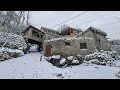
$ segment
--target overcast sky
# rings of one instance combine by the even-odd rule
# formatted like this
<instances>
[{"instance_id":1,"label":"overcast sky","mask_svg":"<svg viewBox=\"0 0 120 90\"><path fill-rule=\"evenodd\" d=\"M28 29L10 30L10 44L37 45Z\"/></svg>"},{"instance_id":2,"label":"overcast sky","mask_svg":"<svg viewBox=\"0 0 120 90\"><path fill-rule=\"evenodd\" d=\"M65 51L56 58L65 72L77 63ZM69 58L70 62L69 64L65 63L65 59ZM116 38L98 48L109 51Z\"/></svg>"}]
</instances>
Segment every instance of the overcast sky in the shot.
<instances>
[{"instance_id":1,"label":"overcast sky","mask_svg":"<svg viewBox=\"0 0 120 90\"><path fill-rule=\"evenodd\" d=\"M104 31L109 35L106 37L113 39L120 39L120 11L89 11L69 21L58 26L54 28L51 28L54 26L58 24L75 16L85 11L31 11L30 14L30 23L38 28L40 28L42 26L50 28L57 30L60 26L64 25L68 25L75 28L80 28L84 31L85 30L89 27L91 27L89 26L95 27Z\"/></svg>"}]
</instances>

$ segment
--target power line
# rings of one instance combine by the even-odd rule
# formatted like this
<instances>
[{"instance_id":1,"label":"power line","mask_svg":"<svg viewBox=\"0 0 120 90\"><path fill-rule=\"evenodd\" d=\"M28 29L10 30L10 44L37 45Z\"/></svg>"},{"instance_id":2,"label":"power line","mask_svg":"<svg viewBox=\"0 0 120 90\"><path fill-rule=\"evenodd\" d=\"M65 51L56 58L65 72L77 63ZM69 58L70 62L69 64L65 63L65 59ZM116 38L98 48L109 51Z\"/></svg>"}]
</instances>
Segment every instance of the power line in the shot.
<instances>
[{"instance_id":1,"label":"power line","mask_svg":"<svg viewBox=\"0 0 120 90\"><path fill-rule=\"evenodd\" d=\"M101 25L98 27L104 27L102 26L109 25L119 23L120 23L120 21L116 21L118 22L114 22Z\"/></svg>"},{"instance_id":2,"label":"power line","mask_svg":"<svg viewBox=\"0 0 120 90\"><path fill-rule=\"evenodd\" d=\"M53 28L64 23L69 21L85 13L89 11L84 11L84 12L77 15L71 18L60 23L52 27Z\"/></svg>"},{"instance_id":3,"label":"power line","mask_svg":"<svg viewBox=\"0 0 120 90\"><path fill-rule=\"evenodd\" d=\"M94 19L84 22L86 23L82 23L79 25L83 25L87 23L88 23L101 19L102 19L104 18L101 16L99 17L98 17ZM101 17L102 17L102 18L101 18Z\"/></svg>"},{"instance_id":4,"label":"power line","mask_svg":"<svg viewBox=\"0 0 120 90\"><path fill-rule=\"evenodd\" d=\"M64 17L68 17L64 15L63 15L57 18L55 18L56 20ZM75 12L72 12L68 14L73 14Z\"/></svg>"},{"instance_id":5,"label":"power line","mask_svg":"<svg viewBox=\"0 0 120 90\"><path fill-rule=\"evenodd\" d=\"M98 12L94 14L86 17L85 19L94 15L96 15L102 12ZM83 21L81 22L86 22L87 21ZM71 24L74 22L70 23ZM83 19L84 19L84 18L83 17ZM84 23L82 23L82 24L83 24Z\"/></svg>"}]
</instances>

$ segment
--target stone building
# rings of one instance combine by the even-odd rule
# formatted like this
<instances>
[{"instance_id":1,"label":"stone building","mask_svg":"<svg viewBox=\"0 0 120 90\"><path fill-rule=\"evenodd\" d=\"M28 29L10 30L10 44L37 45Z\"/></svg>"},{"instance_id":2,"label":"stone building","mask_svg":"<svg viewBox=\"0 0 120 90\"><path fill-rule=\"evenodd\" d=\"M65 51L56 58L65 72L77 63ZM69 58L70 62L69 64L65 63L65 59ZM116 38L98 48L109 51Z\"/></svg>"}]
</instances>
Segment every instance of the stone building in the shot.
<instances>
[{"instance_id":1,"label":"stone building","mask_svg":"<svg viewBox=\"0 0 120 90\"><path fill-rule=\"evenodd\" d=\"M48 40L56 38L59 38L60 36L58 32L54 30L43 27L40 28L42 29L39 29L31 25L30 25L22 32L23 34L23 36L27 44L28 43L35 44L39 45L39 49L43 50L41 49L43 49L43 44L44 40Z\"/></svg>"},{"instance_id":2,"label":"stone building","mask_svg":"<svg viewBox=\"0 0 120 90\"><path fill-rule=\"evenodd\" d=\"M84 37L76 38L70 37L66 37L64 38L59 38L55 39L47 40L44 41L44 45L43 49L44 53L45 56L60 55L63 57L71 56L71 55L73 56L80 55L84 56L88 54L92 53L96 51L96 47L94 43L92 38Z\"/></svg>"},{"instance_id":3,"label":"stone building","mask_svg":"<svg viewBox=\"0 0 120 90\"><path fill-rule=\"evenodd\" d=\"M93 38L94 44L95 42L96 47L98 50L111 51L111 47L109 42L106 36L108 35L103 31L100 30L93 27L89 27L86 31L82 32L75 36L76 37L88 37Z\"/></svg>"},{"instance_id":4,"label":"stone building","mask_svg":"<svg viewBox=\"0 0 120 90\"><path fill-rule=\"evenodd\" d=\"M45 32L31 25L27 27L22 33L23 33L23 37L25 38L26 43L36 44L40 46L38 47L42 49L43 47L43 43L45 39Z\"/></svg>"}]
</instances>

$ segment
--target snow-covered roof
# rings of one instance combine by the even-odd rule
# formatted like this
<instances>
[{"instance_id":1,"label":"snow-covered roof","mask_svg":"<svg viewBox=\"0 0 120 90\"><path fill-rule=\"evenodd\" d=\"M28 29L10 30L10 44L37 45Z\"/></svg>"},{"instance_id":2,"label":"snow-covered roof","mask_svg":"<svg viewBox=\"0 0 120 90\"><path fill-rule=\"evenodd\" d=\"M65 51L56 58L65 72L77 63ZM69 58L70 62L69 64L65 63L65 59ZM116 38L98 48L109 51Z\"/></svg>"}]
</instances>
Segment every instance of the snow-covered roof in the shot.
<instances>
[{"instance_id":1,"label":"snow-covered roof","mask_svg":"<svg viewBox=\"0 0 120 90\"><path fill-rule=\"evenodd\" d=\"M74 37L82 37L83 34L89 31L90 31L100 34L104 36L107 36L107 32L106 34L105 32L100 30L101 29L97 29L93 27L89 27L86 31L82 32L81 32Z\"/></svg>"},{"instance_id":2,"label":"snow-covered roof","mask_svg":"<svg viewBox=\"0 0 120 90\"><path fill-rule=\"evenodd\" d=\"M45 33L46 31L46 30L50 32L54 32L59 34L59 32L52 29L47 28L45 27L41 27L41 31L42 29Z\"/></svg>"},{"instance_id":3,"label":"snow-covered roof","mask_svg":"<svg viewBox=\"0 0 120 90\"><path fill-rule=\"evenodd\" d=\"M69 41L74 40L87 39L92 39L94 38L86 37L78 37L80 38L72 37L61 37L63 38L58 38L47 40L44 41L46 42L57 41L62 40Z\"/></svg>"},{"instance_id":4,"label":"snow-covered roof","mask_svg":"<svg viewBox=\"0 0 120 90\"><path fill-rule=\"evenodd\" d=\"M31 25L30 25L22 32L25 32L31 28L35 28L34 29L41 32L45 34L47 32L44 32L44 31L37 28Z\"/></svg>"},{"instance_id":5,"label":"snow-covered roof","mask_svg":"<svg viewBox=\"0 0 120 90\"><path fill-rule=\"evenodd\" d=\"M90 27L84 32L91 31L95 32L104 36L107 36L107 33L103 31L102 31L99 29L92 27Z\"/></svg>"}]
</instances>

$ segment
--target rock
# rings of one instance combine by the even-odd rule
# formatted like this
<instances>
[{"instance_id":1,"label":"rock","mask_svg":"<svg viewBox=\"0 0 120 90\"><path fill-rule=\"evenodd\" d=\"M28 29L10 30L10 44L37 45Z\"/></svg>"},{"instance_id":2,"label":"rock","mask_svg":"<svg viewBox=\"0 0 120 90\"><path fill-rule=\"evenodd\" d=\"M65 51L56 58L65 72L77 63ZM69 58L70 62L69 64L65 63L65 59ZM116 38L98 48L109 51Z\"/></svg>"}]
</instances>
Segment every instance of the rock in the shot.
<instances>
[{"instance_id":1,"label":"rock","mask_svg":"<svg viewBox=\"0 0 120 90\"><path fill-rule=\"evenodd\" d=\"M50 60L50 64L51 63L54 65L52 66L57 66L55 65L60 66L60 63L59 63L61 59L60 55L53 55Z\"/></svg>"},{"instance_id":2,"label":"rock","mask_svg":"<svg viewBox=\"0 0 120 90\"><path fill-rule=\"evenodd\" d=\"M114 51L113 51L111 55L115 60L119 60L120 58L118 52Z\"/></svg>"},{"instance_id":3,"label":"rock","mask_svg":"<svg viewBox=\"0 0 120 90\"><path fill-rule=\"evenodd\" d=\"M99 67L95 67L93 68L99 69Z\"/></svg>"},{"instance_id":4,"label":"rock","mask_svg":"<svg viewBox=\"0 0 120 90\"><path fill-rule=\"evenodd\" d=\"M78 61L79 61L80 64L83 63L84 59L82 56L83 55L78 55L76 56Z\"/></svg>"},{"instance_id":5,"label":"rock","mask_svg":"<svg viewBox=\"0 0 120 90\"><path fill-rule=\"evenodd\" d=\"M68 58L67 56L67 60L72 61L74 57L73 56L69 56Z\"/></svg>"},{"instance_id":6,"label":"rock","mask_svg":"<svg viewBox=\"0 0 120 90\"><path fill-rule=\"evenodd\" d=\"M76 55L78 56L71 56L67 57L67 61L65 62L69 65L67 66L72 65L78 65L82 63L83 63L84 59L81 55Z\"/></svg>"},{"instance_id":7,"label":"rock","mask_svg":"<svg viewBox=\"0 0 120 90\"><path fill-rule=\"evenodd\" d=\"M27 48L23 48L23 50L24 54L28 54L27 53L30 48L28 46Z\"/></svg>"},{"instance_id":8,"label":"rock","mask_svg":"<svg viewBox=\"0 0 120 90\"><path fill-rule=\"evenodd\" d=\"M58 77L62 76L62 74L57 74Z\"/></svg>"},{"instance_id":9,"label":"rock","mask_svg":"<svg viewBox=\"0 0 120 90\"><path fill-rule=\"evenodd\" d=\"M6 60L10 59L10 57L8 53L6 52L4 52L3 56L4 60Z\"/></svg>"},{"instance_id":10,"label":"rock","mask_svg":"<svg viewBox=\"0 0 120 90\"><path fill-rule=\"evenodd\" d=\"M33 46L29 43L28 42L27 47L23 48L23 51L26 55L27 53L27 52L31 49L29 48Z\"/></svg>"},{"instance_id":11,"label":"rock","mask_svg":"<svg viewBox=\"0 0 120 90\"><path fill-rule=\"evenodd\" d=\"M116 73L115 76L120 79L120 71Z\"/></svg>"},{"instance_id":12,"label":"rock","mask_svg":"<svg viewBox=\"0 0 120 90\"><path fill-rule=\"evenodd\" d=\"M102 61L105 60L105 57L101 56L97 56L97 57L96 60L97 58L100 62L104 62Z\"/></svg>"},{"instance_id":13,"label":"rock","mask_svg":"<svg viewBox=\"0 0 120 90\"><path fill-rule=\"evenodd\" d=\"M8 53L4 51L1 51L0 54L0 61L2 61L10 59L10 57Z\"/></svg>"},{"instance_id":14,"label":"rock","mask_svg":"<svg viewBox=\"0 0 120 90\"><path fill-rule=\"evenodd\" d=\"M54 55L50 58L55 59L61 59L60 55Z\"/></svg>"},{"instance_id":15,"label":"rock","mask_svg":"<svg viewBox=\"0 0 120 90\"><path fill-rule=\"evenodd\" d=\"M104 62L100 62L100 65L106 66L106 63Z\"/></svg>"},{"instance_id":16,"label":"rock","mask_svg":"<svg viewBox=\"0 0 120 90\"><path fill-rule=\"evenodd\" d=\"M89 60L95 59L94 55L90 54L88 55L86 55L85 58L86 61L91 61Z\"/></svg>"},{"instance_id":17,"label":"rock","mask_svg":"<svg viewBox=\"0 0 120 90\"><path fill-rule=\"evenodd\" d=\"M57 74L57 77L59 77L63 79L64 77L63 78L62 74Z\"/></svg>"},{"instance_id":18,"label":"rock","mask_svg":"<svg viewBox=\"0 0 120 90\"><path fill-rule=\"evenodd\" d=\"M20 50L10 50L12 51L8 51L9 56L12 57L16 58L21 56L24 55L24 52Z\"/></svg>"},{"instance_id":19,"label":"rock","mask_svg":"<svg viewBox=\"0 0 120 90\"><path fill-rule=\"evenodd\" d=\"M60 59L60 63L63 67L66 63L66 59L64 58L63 57L61 61Z\"/></svg>"},{"instance_id":20,"label":"rock","mask_svg":"<svg viewBox=\"0 0 120 90\"><path fill-rule=\"evenodd\" d=\"M67 60L66 63L68 66L71 65L72 65L72 61Z\"/></svg>"},{"instance_id":21,"label":"rock","mask_svg":"<svg viewBox=\"0 0 120 90\"><path fill-rule=\"evenodd\" d=\"M81 63L77 60L73 60L72 63L72 65L79 65Z\"/></svg>"},{"instance_id":22,"label":"rock","mask_svg":"<svg viewBox=\"0 0 120 90\"><path fill-rule=\"evenodd\" d=\"M19 54L15 52L14 53L12 57L16 58L19 57Z\"/></svg>"},{"instance_id":23,"label":"rock","mask_svg":"<svg viewBox=\"0 0 120 90\"><path fill-rule=\"evenodd\" d=\"M3 61L4 60L3 53L4 52L0 51L0 61Z\"/></svg>"},{"instance_id":24,"label":"rock","mask_svg":"<svg viewBox=\"0 0 120 90\"><path fill-rule=\"evenodd\" d=\"M63 64L62 66L58 61L55 66L59 68L62 68Z\"/></svg>"},{"instance_id":25,"label":"rock","mask_svg":"<svg viewBox=\"0 0 120 90\"><path fill-rule=\"evenodd\" d=\"M45 61L46 59L49 63L50 62L51 58L52 57L45 57Z\"/></svg>"},{"instance_id":26,"label":"rock","mask_svg":"<svg viewBox=\"0 0 120 90\"><path fill-rule=\"evenodd\" d=\"M94 60L91 60L92 65L93 64L100 65L100 62L96 59L92 59Z\"/></svg>"}]
</instances>

